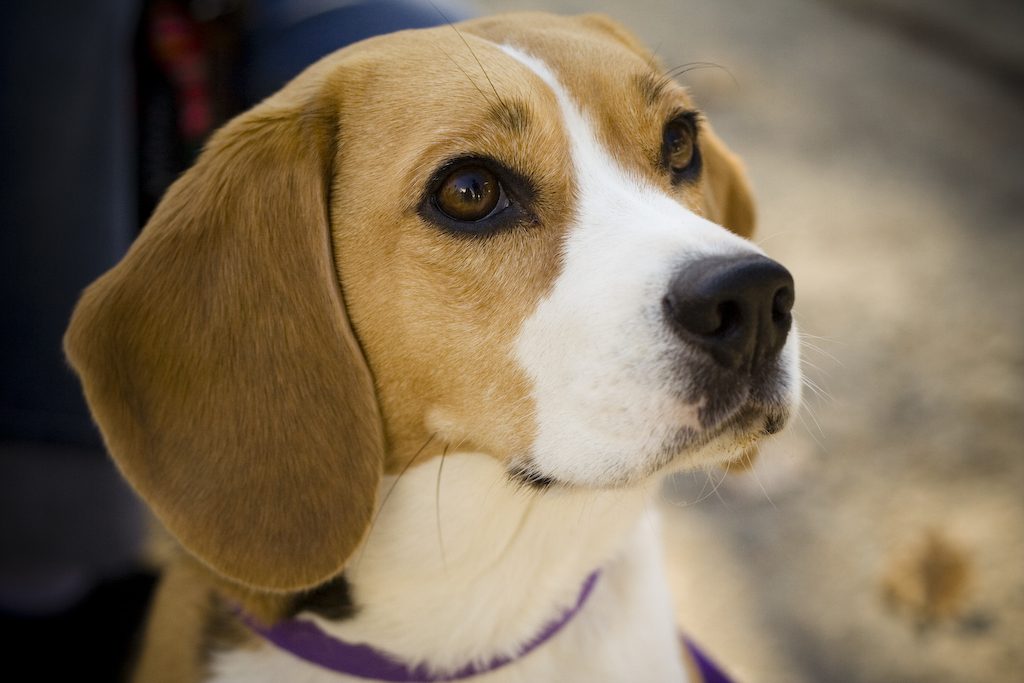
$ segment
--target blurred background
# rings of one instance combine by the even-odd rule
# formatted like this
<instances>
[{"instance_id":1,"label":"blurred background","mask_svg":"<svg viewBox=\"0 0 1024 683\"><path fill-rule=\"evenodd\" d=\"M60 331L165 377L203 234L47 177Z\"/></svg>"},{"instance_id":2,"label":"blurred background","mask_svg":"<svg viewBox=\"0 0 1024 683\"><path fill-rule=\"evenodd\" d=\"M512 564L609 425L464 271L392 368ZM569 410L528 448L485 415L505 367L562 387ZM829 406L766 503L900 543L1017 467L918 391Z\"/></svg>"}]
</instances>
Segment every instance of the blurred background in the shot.
<instances>
[{"instance_id":1,"label":"blurred background","mask_svg":"<svg viewBox=\"0 0 1024 683\"><path fill-rule=\"evenodd\" d=\"M788 432L768 445L748 473L701 472L673 478L662 495L668 556L681 624L737 679L747 683L1020 681L1024 675L1024 167L1024 3L995 0L667 0L518 2L480 0L442 7L449 18L522 9L606 12L636 32L668 68L695 65L680 77L721 136L746 161L759 203L759 243L794 272L806 376L805 407ZM55 647L67 656L33 660L41 675L70 669L113 680L125 659L154 577L145 555L146 522L104 455L59 350L60 336L79 290L118 259L166 187L219 121L267 95L319 54L368 34L442 22L428 2L339 0L28 2L5 3L1 25L0 170L0 630L10 653ZM107 635L99 643L80 636L98 630Z\"/></svg>"}]
</instances>

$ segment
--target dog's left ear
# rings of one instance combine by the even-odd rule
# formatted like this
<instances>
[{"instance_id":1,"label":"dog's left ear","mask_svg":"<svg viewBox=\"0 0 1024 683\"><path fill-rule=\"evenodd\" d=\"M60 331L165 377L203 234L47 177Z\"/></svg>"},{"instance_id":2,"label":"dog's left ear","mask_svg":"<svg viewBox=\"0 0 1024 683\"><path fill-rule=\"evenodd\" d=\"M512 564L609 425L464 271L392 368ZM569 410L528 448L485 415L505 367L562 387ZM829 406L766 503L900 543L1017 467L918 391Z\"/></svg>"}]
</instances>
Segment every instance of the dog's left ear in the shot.
<instances>
[{"instance_id":1,"label":"dog's left ear","mask_svg":"<svg viewBox=\"0 0 1024 683\"><path fill-rule=\"evenodd\" d=\"M383 432L373 381L347 315L334 258L331 218L333 168L338 157L338 89L319 83L323 70L302 76L281 93L231 122L215 135L193 168L172 186L124 260L84 292L65 338L66 353L81 379L90 408L121 471L175 537L205 564L238 584L261 590L294 591L317 585L340 571L368 528L383 467Z\"/></svg>"},{"instance_id":2,"label":"dog's left ear","mask_svg":"<svg viewBox=\"0 0 1024 683\"><path fill-rule=\"evenodd\" d=\"M701 131L701 149L704 165L703 197L705 206L705 215L714 222L745 238L751 238L755 230L756 216L753 197L743 164L706 123Z\"/></svg>"}]
</instances>

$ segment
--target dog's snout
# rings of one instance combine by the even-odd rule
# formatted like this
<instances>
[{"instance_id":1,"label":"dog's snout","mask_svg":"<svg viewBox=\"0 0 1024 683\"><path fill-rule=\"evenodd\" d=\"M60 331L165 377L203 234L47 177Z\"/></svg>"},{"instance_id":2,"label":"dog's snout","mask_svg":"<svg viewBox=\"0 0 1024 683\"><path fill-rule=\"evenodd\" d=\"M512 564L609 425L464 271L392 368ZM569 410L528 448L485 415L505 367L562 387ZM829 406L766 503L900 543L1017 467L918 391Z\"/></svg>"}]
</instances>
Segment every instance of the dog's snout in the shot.
<instances>
[{"instance_id":1,"label":"dog's snout","mask_svg":"<svg viewBox=\"0 0 1024 683\"><path fill-rule=\"evenodd\" d=\"M791 311L794 301L794 284L791 274L780 264L759 254L740 257L707 258L693 264L674 275L662 305L669 323L682 339L705 350L721 365L731 369L754 370L767 361L777 357L784 344L792 323Z\"/></svg>"}]
</instances>

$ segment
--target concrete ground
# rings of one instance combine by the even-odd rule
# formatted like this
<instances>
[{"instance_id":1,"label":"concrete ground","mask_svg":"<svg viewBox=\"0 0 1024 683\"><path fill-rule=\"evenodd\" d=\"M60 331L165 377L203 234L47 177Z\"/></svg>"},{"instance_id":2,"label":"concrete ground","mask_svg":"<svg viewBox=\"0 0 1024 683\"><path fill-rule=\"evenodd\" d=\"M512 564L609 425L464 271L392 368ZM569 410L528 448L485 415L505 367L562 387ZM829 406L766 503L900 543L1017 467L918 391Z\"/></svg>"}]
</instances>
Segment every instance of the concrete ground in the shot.
<instances>
[{"instance_id":1,"label":"concrete ground","mask_svg":"<svg viewBox=\"0 0 1024 683\"><path fill-rule=\"evenodd\" d=\"M692 71L683 77L719 132L747 162L761 206L760 243L794 272L797 284L797 316L804 338L807 405L789 432L766 448L752 474L683 474L665 489L666 534L680 617L689 631L744 683L1024 681L1024 224L1024 88L1024 6L993 1L853 0L644 0L617 2L478 0L487 11L542 7L566 13L599 10L617 17L655 47L666 67L709 60L726 68Z\"/></svg>"}]
</instances>

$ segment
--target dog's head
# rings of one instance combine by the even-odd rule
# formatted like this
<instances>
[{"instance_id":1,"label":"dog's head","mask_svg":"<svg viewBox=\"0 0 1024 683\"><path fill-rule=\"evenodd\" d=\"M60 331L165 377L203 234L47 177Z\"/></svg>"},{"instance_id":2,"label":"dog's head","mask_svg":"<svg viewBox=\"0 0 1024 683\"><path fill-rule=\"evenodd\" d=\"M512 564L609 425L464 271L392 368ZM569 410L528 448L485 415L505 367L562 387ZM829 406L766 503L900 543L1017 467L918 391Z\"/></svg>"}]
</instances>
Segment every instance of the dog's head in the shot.
<instances>
[{"instance_id":1,"label":"dog's head","mask_svg":"<svg viewBox=\"0 0 1024 683\"><path fill-rule=\"evenodd\" d=\"M124 261L88 289L74 315L65 345L109 448L125 475L185 546L223 575L247 585L274 590L307 588L339 572L369 526L381 474L446 449L487 453L505 463L510 476L536 484L605 488L633 484L671 466L725 462L783 424L798 392L795 341L789 333L793 285L788 273L746 240L753 228L753 209L742 171L679 86L662 75L648 51L606 18L520 15L371 39L324 58L279 93L218 131L194 167L172 187Z\"/></svg>"}]
</instances>

